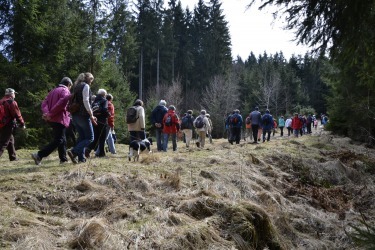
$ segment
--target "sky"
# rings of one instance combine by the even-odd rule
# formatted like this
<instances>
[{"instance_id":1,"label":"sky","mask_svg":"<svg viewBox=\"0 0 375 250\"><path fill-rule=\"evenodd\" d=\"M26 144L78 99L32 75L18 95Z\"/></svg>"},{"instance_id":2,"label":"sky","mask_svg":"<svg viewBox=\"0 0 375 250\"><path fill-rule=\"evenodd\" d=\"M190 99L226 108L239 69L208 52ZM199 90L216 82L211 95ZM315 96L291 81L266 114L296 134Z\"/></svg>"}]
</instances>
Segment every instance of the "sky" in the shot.
<instances>
[{"instance_id":1,"label":"sky","mask_svg":"<svg viewBox=\"0 0 375 250\"><path fill-rule=\"evenodd\" d=\"M259 54L263 54L266 50L267 55L282 51L285 58L288 59L294 54L296 55L300 54L304 55L309 50L307 46L298 45L294 40L293 42L294 36L293 31L285 30L282 28L284 25L281 19L274 21L272 14L272 8L274 11L276 7L268 7L262 10L263 11L258 10L259 2L254 4L250 9L245 8L252 0L222 0L222 9L229 27L231 37L232 49L232 56L235 60L238 55L244 60L246 60L252 50L257 58ZM180 0L184 10L188 6L191 11L192 11L199 0Z\"/></svg>"}]
</instances>

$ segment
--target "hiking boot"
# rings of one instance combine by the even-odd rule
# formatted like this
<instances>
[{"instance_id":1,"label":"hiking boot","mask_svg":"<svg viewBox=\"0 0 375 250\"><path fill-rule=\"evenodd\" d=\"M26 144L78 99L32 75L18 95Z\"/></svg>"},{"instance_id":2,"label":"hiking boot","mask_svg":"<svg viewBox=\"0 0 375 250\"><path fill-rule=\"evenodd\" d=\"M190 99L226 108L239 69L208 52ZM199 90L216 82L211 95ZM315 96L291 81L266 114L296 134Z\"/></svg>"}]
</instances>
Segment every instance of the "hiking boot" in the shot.
<instances>
[{"instance_id":1,"label":"hiking boot","mask_svg":"<svg viewBox=\"0 0 375 250\"><path fill-rule=\"evenodd\" d=\"M68 150L67 153L71 160L73 164L77 164L78 163L77 156L71 151L73 150Z\"/></svg>"},{"instance_id":2,"label":"hiking boot","mask_svg":"<svg viewBox=\"0 0 375 250\"><path fill-rule=\"evenodd\" d=\"M41 164L41 160L37 153L32 153L31 156L33 159L36 165L40 165Z\"/></svg>"},{"instance_id":3,"label":"hiking boot","mask_svg":"<svg viewBox=\"0 0 375 250\"><path fill-rule=\"evenodd\" d=\"M84 148L84 154L86 158L90 158L90 150L88 148Z\"/></svg>"},{"instance_id":4,"label":"hiking boot","mask_svg":"<svg viewBox=\"0 0 375 250\"><path fill-rule=\"evenodd\" d=\"M199 149L200 145L200 142L196 142L196 145Z\"/></svg>"},{"instance_id":5,"label":"hiking boot","mask_svg":"<svg viewBox=\"0 0 375 250\"><path fill-rule=\"evenodd\" d=\"M10 161L19 161L19 158L14 158L16 159L10 159Z\"/></svg>"}]
</instances>

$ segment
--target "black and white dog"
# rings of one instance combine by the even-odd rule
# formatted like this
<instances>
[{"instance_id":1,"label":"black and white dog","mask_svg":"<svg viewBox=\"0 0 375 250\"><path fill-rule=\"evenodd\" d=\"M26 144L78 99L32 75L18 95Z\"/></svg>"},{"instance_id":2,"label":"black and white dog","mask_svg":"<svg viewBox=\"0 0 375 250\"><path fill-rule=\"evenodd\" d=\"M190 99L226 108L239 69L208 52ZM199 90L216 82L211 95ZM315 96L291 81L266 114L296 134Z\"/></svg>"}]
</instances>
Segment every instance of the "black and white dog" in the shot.
<instances>
[{"instance_id":1,"label":"black and white dog","mask_svg":"<svg viewBox=\"0 0 375 250\"><path fill-rule=\"evenodd\" d=\"M129 145L129 151L128 158L130 162L133 157L134 161L139 160L139 155L142 153L146 152L151 153L152 138L147 138L143 140L133 140Z\"/></svg>"}]
</instances>

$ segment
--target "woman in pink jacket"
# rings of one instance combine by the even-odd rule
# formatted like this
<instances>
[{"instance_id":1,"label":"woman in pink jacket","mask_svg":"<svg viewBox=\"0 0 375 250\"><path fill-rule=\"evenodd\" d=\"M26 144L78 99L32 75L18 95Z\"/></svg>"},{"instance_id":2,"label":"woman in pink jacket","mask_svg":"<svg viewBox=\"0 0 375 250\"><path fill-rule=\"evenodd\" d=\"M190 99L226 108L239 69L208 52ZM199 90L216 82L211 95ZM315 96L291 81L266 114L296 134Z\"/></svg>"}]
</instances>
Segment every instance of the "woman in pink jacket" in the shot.
<instances>
[{"instance_id":1,"label":"woman in pink jacket","mask_svg":"<svg viewBox=\"0 0 375 250\"><path fill-rule=\"evenodd\" d=\"M70 96L70 89L73 85L71 79L65 76L61 81L59 85L51 91L49 93L42 103L41 107L43 115L42 118L52 127L53 133L53 140L49 144L45 146L39 151L31 155L34 160L36 165L40 165L42 158L49 156L57 147L58 151L60 160L60 164L67 162L66 149L66 144L65 129L69 126L70 120L69 113L66 109Z\"/></svg>"}]
</instances>

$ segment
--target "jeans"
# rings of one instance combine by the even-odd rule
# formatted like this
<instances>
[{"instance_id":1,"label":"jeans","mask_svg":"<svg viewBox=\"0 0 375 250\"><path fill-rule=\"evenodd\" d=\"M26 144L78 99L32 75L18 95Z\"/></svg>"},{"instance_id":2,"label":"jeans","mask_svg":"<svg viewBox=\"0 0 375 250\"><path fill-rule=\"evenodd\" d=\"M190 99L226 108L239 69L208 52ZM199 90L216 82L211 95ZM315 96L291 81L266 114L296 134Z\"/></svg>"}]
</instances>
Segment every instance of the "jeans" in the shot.
<instances>
[{"instance_id":1,"label":"jeans","mask_svg":"<svg viewBox=\"0 0 375 250\"><path fill-rule=\"evenodd\" d=\"M281 132L280 136L283 136L283 131L284 127L279 127L280 129L280 134Z\"/></svg>"},{"instance_id":2,"label":"jeans","mask_svg":"<svg viewBox=\"0 0 375 250\"><path fill-rule=\"evenodd\" d=\"M91 123L90 117L81 115L79 114L74 114L72 115L73 119L73 123L75 127L78 134L77 144L73 147L72 152L74 154L78 156L79 161L85 161L84 152L84 148L88 146L94 139L94 135L92 121Z\"/></svg>"},{"instance_id":3,"label":"jeans","mask_svg":"<svg viewBox=\"0 0 375 250\"><path fill-rule=\"evenodd\" d=\"M112 134L112 130L108 125L107 129L108 133L107 134L107 138L106 140L109 150L112 154L116 154L115 142L114 141Z\"/></svg>"},{"instance_id":4,"label":"jeans","mask_svg":"<svg viewBox=\"0 0 375 250\"><path fill-rule=\"evenodd\" d=\"M163 144L163 151L166 152L167 152L168 144L169 134L164 133L163 136L164 137ZM175 133L171 134L170 133L172 140L173 151L176 151L177 149L177 134Z\"/></svg>"},{"instance_id":5,"label":"jeans","mask_svg":"<svg viewBox=\"0 0 375 250\"><path fill-rule=\"evenodd\" d=\"M51 127L53 131L53 139L49 144L44 147L37 153L40 159L41 159L50 155L57 147L59 156L61 162L63 162L67 161L66 152L66 138L65 134L66 128L63 124L55 122L48 122Z\"/></svg>"},{"instance_id":6,"label":"jeans","mask_svg":"<svg viewBox=\"0 0 375 250\"><path fill-rule=\"evenodd\" d=\"M163 137L162 128L156 128L155 132L156 134L157 149L158 151L162 151L163 149Z\"/></svg>"}]
</instances>

